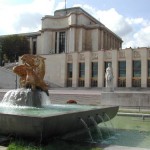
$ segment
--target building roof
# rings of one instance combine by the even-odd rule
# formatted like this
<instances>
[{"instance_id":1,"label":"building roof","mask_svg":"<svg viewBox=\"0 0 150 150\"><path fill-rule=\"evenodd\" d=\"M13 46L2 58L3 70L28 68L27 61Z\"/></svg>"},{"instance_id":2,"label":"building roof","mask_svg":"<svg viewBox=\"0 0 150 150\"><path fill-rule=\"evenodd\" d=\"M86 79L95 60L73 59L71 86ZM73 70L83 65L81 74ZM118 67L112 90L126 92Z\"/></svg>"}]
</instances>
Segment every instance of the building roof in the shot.
<instances>
[{"instance_id":1,"label":"building roof","mask_svg":"<svg viewBox=\"0 0 150 150\"><path fill-rule=\"evenodd\" d=\"M55 11L54 13L54 17L60 17L61 15L61 17L69 15L71 13L82 13L88 17L95 22L95 24L99 25L100 27L104 28L113 34L117 37L123 42L121 37L120 37L115 33L113 32L102 23L87 12L80 7L70 7L72 8L60 9Z\"/></svg>"}]
</instances>

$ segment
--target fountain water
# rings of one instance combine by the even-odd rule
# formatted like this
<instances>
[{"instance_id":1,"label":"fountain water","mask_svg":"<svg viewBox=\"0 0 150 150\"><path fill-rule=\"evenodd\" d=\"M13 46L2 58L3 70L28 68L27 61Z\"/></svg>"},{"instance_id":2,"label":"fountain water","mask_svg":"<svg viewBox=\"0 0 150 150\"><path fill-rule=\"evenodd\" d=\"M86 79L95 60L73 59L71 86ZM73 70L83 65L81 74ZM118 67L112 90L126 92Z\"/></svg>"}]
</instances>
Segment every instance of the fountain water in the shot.
<instances>
[{"instance_id":1,"label":"fountain water","mask_svg":"<svg viewBox=\"0 0 150 150\"><path fill-rule=\"evenodd\" d=\"M23 55L21 58L23 65L20 65L13 68L13 72L20 76L20 84L21 88L16 90L12 90L7 93L4 97L2 103L0 107L0 133L5 134L13 134L18 136L39 138L42 139L51 138L55 136L65 135L65 134L79 130L83 129L83 125L88 129L88 127L95 125L102 122L101 120L94 120L92 124L85 124L84 122L88 122L89 119L88 116L93 116L94 118L98 115L108 114L110 119L116 116L119 107L112 106L114 107L105 107L82 105L71 104L62 105L50 104L50 101L48 91L48 87L44 81L45 67L45 63L44 60L46 59L40 56L32 55ZM81 121L84 124L79 123L79 117ZM103 121L107 121L109 119L105 118Z\"/></svg>"},{"instance_id":2,"label":"fountain water","mask_svg":"<svg viewBox=\"0 0 150 150\"><path fill-rule=\"evenodd\" d=\"M110 123L112 128L114 129L114 127L111 121L111 119L107 113L105 113L105 115Z\"/></svg>"},{"instance_id":3,"label":"fountain water","mask_svg":"<svg viewBox=\"0 0 150 150\"><path fill-rule=\"evenodd\" d=\"M103 125L107 128L108 128L107 125L102 116L97 114L97 116L102 122L103 123L105 124ZM108 131L107 129L108 133L109 137L110 137L109 129Z\"/></svg>"},{"instance_id":4,"label":"fountain water","mask_svg":"<svg viewBox=\"0 0 150 150\"><path fill-rule=\"evenodd\" d=\"M80 120L84 126L87 131L88 134L92 142L94 141L92 137L90 129L89 130L88 126L85 121L81 118L80 119Z\"/></svg>"},{"instance_id":5,"label":"fountain water","mask_svg":"<svg viewBox=\"0 0 150 150\"><path fill-rule=\"evenodd\" d=\"M51 104L49 96L47 96L47 94L43 91L37 90L33 91L30 89L21 88L19 89L11 90L7 92L4 96L2 100L2 104L9 105L26 106L30 106L39 107L49 105ZM35 100L36 98L36 102Z\"/></svg>"},{"instance_id":6,"label":"fountain water","mask_svg":"<svg viewBox=\"0 0 150 150\"><path fill-rule=\"evenodd\" d=\"M96 129L100 139L103 140L102 132L101 131L97 124L97 123L94 118L95 117L91 116L89 118L92 122L94 125L94 126Z\"/></svg>"}]
</instances>

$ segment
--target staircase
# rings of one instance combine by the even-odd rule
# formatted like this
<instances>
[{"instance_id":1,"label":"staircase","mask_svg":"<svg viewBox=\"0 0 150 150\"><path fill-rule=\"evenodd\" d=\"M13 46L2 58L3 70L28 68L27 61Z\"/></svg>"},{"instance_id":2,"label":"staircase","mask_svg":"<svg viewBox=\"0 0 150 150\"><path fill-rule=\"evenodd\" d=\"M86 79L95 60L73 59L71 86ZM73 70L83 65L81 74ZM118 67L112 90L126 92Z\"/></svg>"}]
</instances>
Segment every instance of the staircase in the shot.
<instances>
[{"instance_id":1,"label":"staircase","mask_svg":"<svg viewBox=\"0 0 150 150\"><path fill-rule=\"evenodd\" d=\"M14 65L15 67L15 63L11 64L10 64L3 67L0 67L0 89L12 89L16 88L16 83L17 85L16 78L18 81L16 74L13 73L12 68Z\"/></svg>"}]
</instances>

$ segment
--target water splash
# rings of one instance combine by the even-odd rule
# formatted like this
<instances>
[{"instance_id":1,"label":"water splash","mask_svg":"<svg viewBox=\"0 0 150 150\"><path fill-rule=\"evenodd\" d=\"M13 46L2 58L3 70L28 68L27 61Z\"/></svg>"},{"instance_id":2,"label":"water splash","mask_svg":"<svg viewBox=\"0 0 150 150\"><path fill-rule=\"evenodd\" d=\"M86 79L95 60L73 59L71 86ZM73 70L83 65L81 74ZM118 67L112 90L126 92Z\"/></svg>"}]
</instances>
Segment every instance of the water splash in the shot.
<instances>
[{"instance_id":1,"label":"water splash","mask_svg":"<svg viewBox=\"0 0 150 150\"><path fill-rule=\"evenodd\" d=\"M81 118L80 119L80 120L84 126L86 130L87 131L91 141L94 142L93 138L92 137L90 129L89 130L88 126L85 121Z\"/></svg>"},{"instance_id":2,"label":"water splash","mask_svg":"<svg viewBox=\"0 0 150 150\"><path fill-rule=\"evenodd\" d=\"M91 116L88 118L91 120L95 127L99 136L102 141L103 139L102 132L101 131L97 124L97 123L94 118L95 117Z\"/></svg>"},{"instance_id":3,"label":"water splash","mask_svg":"<svg viewBox=\"0 0 150 150\"><path fill-rule=\"evenodd\" d=\"M107 113L104 113L104 114L110 123L111 126L114 130L114 127L110 118Z\"/></svg>"},{"instance_id":4,"label":"water splash","mask_svg":"<svg viewBox=\"0 0 150 150\"><path fill-rule=\"evenodd\" d=\"M106 123L101 115L97 114L97 116L102 122L107 129L108 129L107 124ZM110 138L110 134L109 130L107 130L109 136Z\"/></svg>"},{"instance_id":5,"label":"water splash","mask_svg":"<svg viewBox=\"0 0 150 150\"><path fill-rule=\"evenodd\" d=\"M44 106L49 105L51 104L49 96L47 96L47 94L43 91L38 90L32 91L31 89L19 88L20 89L11 90L7 92L4 96L2 100L2 104L8 105L9 106L13 105L14 106L27 106L40 107Z\"/></svg>"}]
</instances>

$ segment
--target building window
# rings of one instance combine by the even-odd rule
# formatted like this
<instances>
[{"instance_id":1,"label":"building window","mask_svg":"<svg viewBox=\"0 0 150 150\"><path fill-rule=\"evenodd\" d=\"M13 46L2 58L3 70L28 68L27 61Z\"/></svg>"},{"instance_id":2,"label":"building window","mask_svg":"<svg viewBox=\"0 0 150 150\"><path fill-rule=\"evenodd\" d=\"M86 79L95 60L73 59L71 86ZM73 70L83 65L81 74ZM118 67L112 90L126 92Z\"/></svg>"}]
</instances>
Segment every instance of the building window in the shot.
<instances>
[{"instance_id":1,"label":"building window","mask_svg":"<svg viewBox=\"0 0 150 150\"><path fill-rule=\"evenodd\" d=\"M85 63L79 63L79 82L78 83L79 87L84 87L84 86L85 82L84 84L85 80L84 82L85 72Z\"/></svg>"},{"instance_id":2,"label":"building window","mask_svg":"<svg viewBox=\"0 0 150 150\"><path fill-rule=\"evenodd\" d=\"M148 60L148 77L150 77L150 60Z\"/></svg>"},{"instance_id":3,"label":"building window","mask_svg":"<svg viewBox=\"0 0 150 150\"><path fill-rule=\"evenodd\" d=\"M133 61L133 72L132 85L134 87L141 87L141 61L137 60L135 61Z\"/></svg>"},{"instance_id":4,"label":"building window","mask_svg":"<svg viewBox=\"0 0 150 150\"><path fill-rule=\"evenodd\" d=\"M84 78L85 74L85 63L79 63L79 78Z\"/></svg>"},{"instance_id":5,"label":"building window","mask_svg":"<svg viewBox=\"0 0 150 150\"><path fill-rule=\"evenodd\" d=\"M91 78L92 76L91 81L91 86L93 87L97 87L97 83L98 71L98 62L92 62L92 73Z\"/></svg>"},{"instance_id":6,"label":"building window","mask_svg":"<svg viewBox=\"0 0 150 150\"><path fill-rule=\"evenodd\" d=\"M119 61L118 64L118 87L126 87L126 61Z\"/></svg>"},{"instance_id":7,"label":"building window","mask_svg":"<svg viewBox=\"0 0 150 150\"><path fill-rule=\"evenodd\" d=\"M66 43L65 45L66 41L66 32L56 32L55 37L55 53L61 53L65 52L65 51Z\"/></svg>"},{"instance_id":8,"label":"building window","mask_svg":"<svg viewBox=\"0 0 150 150\"><path fill-rule=\"evenodd\" d=\"M141 77L141 61L133 61L133 77Z\"/></svg>"},{"instance_id":9,"label":"building window","mask_svg":"<svg viewBox=\"0 0 150 150\"><path fill-rule=\"evenodd\" d=\"M65 32L60 32L59 35L59 53L65 52Z\"/></svg>"},{"instance_id":10,"label":"building window","mask_svg":"<svg viewBox=\"0 0 150 150\"><path fill-rule=\"evenodd\" d=\"M72 63L68 63L67 66L67 87L72 87L72 72L73 68L72 67Z\"/></svg>"},{"instance_id":11,"label":"building window","mask_svg":"<svg viewBox=\"0 0 150 150\"><path fill-rule=\"evenodd\" d=\"M147 83L147 87L150 87L150 60L148 60L148 76Z\"/></svg>"},{"instance_id":12,"label":"building window","mask_svg":"<svg viewBox=\"0 0 150 150\"><path fill-rule=\"evenodd\" d=\"M57 42L58 44L58 40L57 36L58 38L58 33L56 31L55 36L55 53L57 53L58 46Z\"/></svg>"},{"instance_id":13,"label":"building window","mask_svg":"<svg viewBox=\"0 0 150 150\"><path fill-rule=\"evenodd\" d=\"M33 53L35 56L36 53L36 48L37 50L36 45L37 44L36 41L33 41Z\"/></svg>"}]
</instances>

